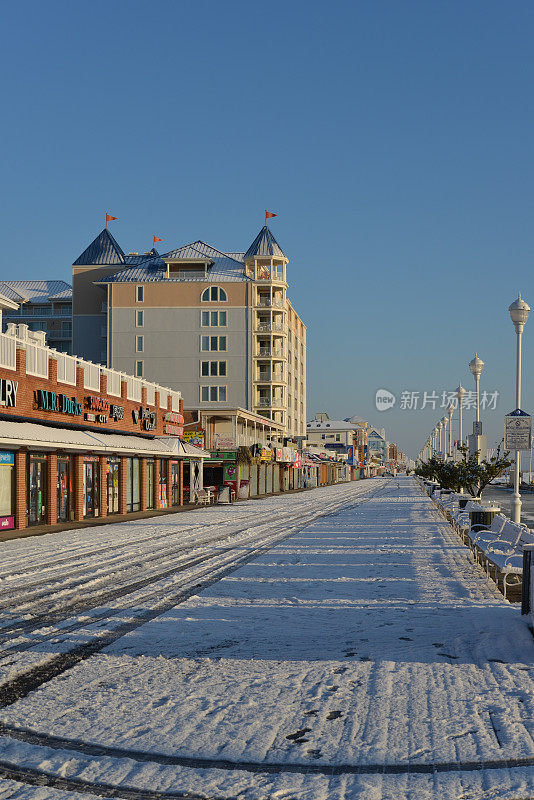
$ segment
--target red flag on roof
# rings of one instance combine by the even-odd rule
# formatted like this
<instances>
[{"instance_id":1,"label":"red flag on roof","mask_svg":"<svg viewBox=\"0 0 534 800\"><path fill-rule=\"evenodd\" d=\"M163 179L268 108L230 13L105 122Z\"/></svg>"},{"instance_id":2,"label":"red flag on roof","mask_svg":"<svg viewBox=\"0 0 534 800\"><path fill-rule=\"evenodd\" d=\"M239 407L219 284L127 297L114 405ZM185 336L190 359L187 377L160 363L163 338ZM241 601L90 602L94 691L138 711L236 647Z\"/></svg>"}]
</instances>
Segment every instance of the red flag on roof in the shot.
<instances>
[{"instance_id":1,"label":"red flag on roof","mask_svg":"<svg viewBox=\"0 0 534 800\"><path fill-rule=\"evenodd\" d=\"M266 210L265 213L265 217L266 221L267 219L277 217L278 215L272 212L270 212Z\"/></svg>"},{"instance_id":2,"label":"red flag on roof","mask_svg":"<svg viewBox=\"0 0 534 800\"><path fill-rule=\"evenodd\" d=\"M106 214L106 228L109 221L117 220L118 218L107 213Z\"/></svg>"},{"instance_id":3,"label":"red flag on roof","mask_svg":"<svg viewBox=\"0 0 534 800\"><path fill-rule=\"evenodd\" d=\"M164 240L155 236L153 238L153 243L160 242Z\"/></svg>"}]
</instances>

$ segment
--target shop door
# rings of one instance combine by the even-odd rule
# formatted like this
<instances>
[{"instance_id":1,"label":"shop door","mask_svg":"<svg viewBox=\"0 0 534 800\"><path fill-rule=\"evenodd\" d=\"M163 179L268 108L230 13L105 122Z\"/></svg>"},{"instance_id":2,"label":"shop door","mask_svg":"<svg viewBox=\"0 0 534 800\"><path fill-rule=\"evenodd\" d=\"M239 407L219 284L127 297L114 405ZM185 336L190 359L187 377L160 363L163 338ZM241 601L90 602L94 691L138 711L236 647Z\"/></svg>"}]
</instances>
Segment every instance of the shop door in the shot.
<instances>
[{"instance_id":1,"label":"shop door","mask_svg":"<svg viewBox=\"0 0 534 800\"><path fill-rule=\"evenodd\" d=\"M32 525L45 524L46 520L47 486L47 462L45 458L37 458L30 456L29 469L28 492L28 523Z\"/></svg>"},{"instance_id":2,"label":"shop door","mask_svg":"<svg viewBox=\"0 0 534 800\"><path fill-rule=\"evenodd\" d=\"M192 459L191 461L190 482L190 496L191 500L196 499L198 493L203 487L203 476L202 463L201 461Z\"/></svg>"},{"instance_id":3,"label":"shop door","mask_svg":"<svg viewBox=\"0 0 534 800\"><path fill-rule=\"evenodd\" d=\"M108 514L112 514L119 513L119 462L109 461L107 467L107 494Z\"/></svg>"},{"instance_id":4,"label":"shop door","mask_svg":"<svg viewBox=\"0 0 534 800\"><path fill-rule=\"evenodd\" d=\"M70 475L69 462L68 458L58 458L57 463L57 518L58 522L67 522L70 518Z\"/></svg>"},{"instance_id":5,"label":"shop door","mask_svg":"<svg viewBox=\"0 0 534 800\"><path fill-rule=\"evenodd\" d=\"M171 486L172 492L171 503L172 501L172 506L180 506L180 475L179 462L172 462L171 471L171 478L172 482Z\"/></svg>"},{"instance_id":6,"label":"shop door","mask_svg":"<svg viewBox=\"0 0 534 800\"><path fill-rule=\"evenodd\" d=\"M95 517L99 515L99 494L98 490L99 464L96 462L84 462L83 483L84 517Z\"/></svg>"}]
</instances>

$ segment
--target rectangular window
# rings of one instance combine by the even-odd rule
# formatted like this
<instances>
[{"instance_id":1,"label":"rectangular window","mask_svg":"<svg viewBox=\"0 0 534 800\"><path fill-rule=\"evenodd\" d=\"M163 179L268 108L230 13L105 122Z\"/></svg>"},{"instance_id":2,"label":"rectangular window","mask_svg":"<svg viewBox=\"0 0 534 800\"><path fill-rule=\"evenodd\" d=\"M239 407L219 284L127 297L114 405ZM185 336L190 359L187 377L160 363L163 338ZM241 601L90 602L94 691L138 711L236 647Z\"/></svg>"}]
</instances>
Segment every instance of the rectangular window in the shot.
<instances>
[{"instance_id":1,"label":"rectangular window","mask_svg":"<svg viewBox=\"0 0 534 800\"><path fill-rule=\"evenodd\" d=\"M211 301L218 301L218 287L214 286L212 286L211 289Z\"/></svg>"},{"instance_id":2,"label":"rectangular window","mask_svg":"<svg viewBox=\"0 0 534 800\"><path fill-rule=\"evenodd\" d=\"M210 349L210 337L206 336L202 336L201 339L201 350L204 351L209 351Z\"/></svg>"},{"instance_id":3,"label":"rectangular window","mask_svg":"<svg viewBox=\"0 0 534 800\"><path fill-rule=\"evenodd\" d=\"M210 351L216 352L217 351L226 351L226 336L217 337L219 336L201 336L201 351L205 352Z\"/></svg>"},{"instance_id":4,"label":"rectangular window","mask_svg":"<svg viewBox=\"0 0 534 800\"><path fill-rule=\"evenodd\" d=\"M222 336L220 337L219 338L219 348L217 348L221 351L226 351L226 336Z\"/></svg>"},{"instance_id":5,"label":"rectangular window","mask_svg":"<svg viewBox=\"0 0 534 800\"><path fill-rule=\"evenodd\" d=\"M227 390L226 386L200 386L200 393L201 401L206 402L208 401L213 402L226 402Z\"/></svg>"},{"instance_id":6,"label":"rectangular window","mask_svg":"<svg viewBox=\"0 0 534 800\"><path fill-rule=\"evenodd\" d=\"M226 371L226 361L220 361L219 363L218 361L219 367L219 376L226 376L227 372Z\"/></svg>"},{"instance_id":7,"label":"rectangular window","mask_svg":"<svg viewBox=\"0 0 534 800\"><path fill-rule=\"evenodd\" d=\"M143 327L144 325L144 311L142 310L137 310L136 313L136 326L139 327Z\"/></svg>"},{"instance_id":8,"label":"rectangular window","mask_svg":"<svg viewBox=\"0 0 534 800\"><path fill-rule=\"evenodd\" d=\"M209 374L209 363L211 362L206 361L202 361L201 364L201 376L208 376Z\"/></svg>"},{"instance_id":9,"label":"rectangular window","mask_svg":"<svg viewBox=\"0 0 534 800\"><path fill-rule=\"evenodd\" d=\"M142 335L138 335L137 337L136 335L136 352L143 352L144 344L144 338Z\"/></svg>"},{"instance_id":10,"label":"rectangular window","mask_svg":"<svg viewBox=\"0 0 534 800\"><path fill-rule=\"evenodd\" d=\"M210 375L213 376L217 376L218 374L218 363L217 361L214 361L210 362Z\"/></svg>"},{"instance_id":11,"label":"rectangular window","mask_svg":"<svg viewBox=\"0 0 534 800\"><path fill-rule=\"evenodd\" d=\"M144 300L144 287L142 286L137 286L136 289L136 301L139 302L143 302Z\"/></svg>"},{"instance_id":12,"label":"rectangular window","mask_svg":"<svg viewBox=\"0 0 534 800\"><path fill-rule=\"evenodd\" d=\"M226 361L200 361L200 372L201 376L206 377L226 376Z\"/></svg>"},{"instance_id":13,"label":"rectangular window","mask_svg":"<svg viewBox=\"0 0 534 800\"><path fill-rule=\"evenodd\" d=\"M221 326L225 327L227 323L227 311L201 311L201 326L204 327L212 326L213 327Z\"/></svg>"},{"instance_id":14,"label":"rectangular window","mask_svg":"<svg viewBox=\"0 0 534 800\"><path fill-rule=\"evenodd\" d=\"M211 336L210 339L210 350L212 351L216 351L220 348L218 348L218 343L219 337L215 336Z\"/></svg>"},{"instance_id":15,"label":"rectangular window","mask_svg":"<svg viewBox=\"0 0 534 800\"><path fill-rule=\"evenodd\" d=\"M135 373L136 377L143 377L143 361L136 361L136 368Z\"/></svg>"}]
</instances>

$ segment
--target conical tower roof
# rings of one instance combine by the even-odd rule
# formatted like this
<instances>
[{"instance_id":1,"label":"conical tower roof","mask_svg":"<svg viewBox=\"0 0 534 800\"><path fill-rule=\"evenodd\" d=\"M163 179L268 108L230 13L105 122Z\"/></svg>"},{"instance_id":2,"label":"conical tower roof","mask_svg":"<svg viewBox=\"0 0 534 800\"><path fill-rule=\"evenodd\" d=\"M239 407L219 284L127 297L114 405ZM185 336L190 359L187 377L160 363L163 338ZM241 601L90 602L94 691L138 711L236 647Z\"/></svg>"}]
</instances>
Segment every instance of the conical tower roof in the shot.
<instances>
[{"instance_id":1,"label":"conical tower roof","mask_svg":"<svg viewBox=\"0 0 534 800\"><path fill-rule=\"evenodd\" d=\"M246 252L244 258L245 261L257 257L279 257L287 260L287 258L267 225L265 225L260 231Z\"/></svg>"},{"instance_id":2,"label":"conical tower roof","mask_svg":"<svg viewBox=\"0 0 534 800\"><path fill-rule=\"evenodd\" d=\"M125 263L124 253L121 248L107 228L105 228L73 263L73 265L112 265Z\"/></svg>"}]
</instances>

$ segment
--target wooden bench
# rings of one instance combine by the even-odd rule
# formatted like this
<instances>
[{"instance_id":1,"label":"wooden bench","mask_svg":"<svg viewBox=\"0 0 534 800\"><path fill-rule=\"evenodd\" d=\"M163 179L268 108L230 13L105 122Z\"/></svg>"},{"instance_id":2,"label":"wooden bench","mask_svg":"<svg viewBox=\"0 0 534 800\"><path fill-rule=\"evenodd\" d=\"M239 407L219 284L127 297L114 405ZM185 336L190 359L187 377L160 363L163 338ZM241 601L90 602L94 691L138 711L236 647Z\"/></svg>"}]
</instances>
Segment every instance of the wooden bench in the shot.
<instances>
[{"instance_id":1,"label":"wooden bench","mask_svg":"<svg viewBox=\"0 0 534 800\"><path fill-rule=\"evenodd\" d=\"M211 501L211 493L205 489L201 489L196 491L196 496L195 501L197 505L205 504L203 505L209 505Z\"/></svg>"}]
</instances>

